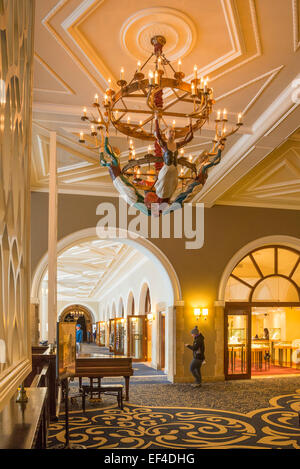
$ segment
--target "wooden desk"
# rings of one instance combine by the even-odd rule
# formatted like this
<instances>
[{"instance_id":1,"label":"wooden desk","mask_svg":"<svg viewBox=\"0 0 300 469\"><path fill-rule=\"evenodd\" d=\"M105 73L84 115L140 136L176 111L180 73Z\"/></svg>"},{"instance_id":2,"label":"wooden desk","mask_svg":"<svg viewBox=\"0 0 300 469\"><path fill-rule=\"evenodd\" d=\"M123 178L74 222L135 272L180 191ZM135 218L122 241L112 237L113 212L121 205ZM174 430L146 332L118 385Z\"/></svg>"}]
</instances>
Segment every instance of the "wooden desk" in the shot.
<instances>
[{"instance_id":1,"label":"wooden desk","mask_svg":"<svg viewBox=\"0 0 300 469\"><path fill-rule=\"evenodd\" d=\"M75 377L79 377L80 381L80 385L83 377L92 378L97 378L100 380L105 377L117 377L122 376L125 380L125 400L129 401L129 378L133 375L132 358L124 356L118 355L90 354L86 354L80 353L76 359Z\"/></svg>"},{"instance_id":2,"label":"wooden desk","mask_svg":"<svg viewBox=\"0 0 300 469\"><path fill-rule=\"evenodd\" d=\"M17 393L12 397L8 404L4 408L0 414L0 449L30 449L35 448L40 449L46 449L47 443L47 407L46 403L47 395L47 388L25 388L29 401L25 404L16 403L16 399Z\"/></svg>"}]
</instances>

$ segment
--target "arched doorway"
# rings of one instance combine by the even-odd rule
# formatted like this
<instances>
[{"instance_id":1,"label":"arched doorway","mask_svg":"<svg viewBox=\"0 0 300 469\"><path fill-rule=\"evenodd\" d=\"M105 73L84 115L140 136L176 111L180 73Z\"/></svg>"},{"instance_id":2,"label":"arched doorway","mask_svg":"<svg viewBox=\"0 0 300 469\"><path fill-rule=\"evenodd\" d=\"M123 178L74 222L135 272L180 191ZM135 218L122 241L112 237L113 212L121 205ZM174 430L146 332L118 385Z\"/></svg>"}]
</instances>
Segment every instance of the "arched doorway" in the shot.
<instances>
[{"instance_id":1,"label":"arched doorway","mask_svg":"<svg viewBox=\"0 0 300 469\"><path fill-rule=\"evenodd\" d=\"M59 317L59 322L75 322L80 325L83 332L83 342L90 342L92 335L92 328L94 321L93 315L90 310L86 307L82 305L78 304L74 304L67 307L63 310Z\"/></svg>"},{"instance_id":2,"label":"arched doorway","mask_svg":"<svg viewBox=\"0 0 300 469\"><path fill-rule=\"evenodd\" d=\"M96 228L88 228L71 234L60 240L57 246L58 257L68 257L68 253L72 250L71 258L78 254L79 244L84 265L85 261L84 245L91 243L94 247L101 242L104 244L118 243L131 248L135 249L152 263L154 268L159 270L160 278L164 281L161 283L156 279L160 286L163 293L163 299L155 298L155 304L164 303L166 314L168 318L165 337L167 341L166 348L166 366L165 371L170 381L174 381L175 371L175 356L173 352L176 338L176 329L175 325L176 315L176 306L182 304L181 289L177 274L169 260L161 250L148 240L128 231L110 228L105 231L105 235L99 237ZM39 299L40 304L45 306L40 309L41 327L41 333L43 338L47 338L47 323L49 319L47 307L47 293L42 294L42 286L48 267L48 256L45 254L39 263L34 273L32 282L31 297ZM134 301L130 301L131 311L137 316L140 310L138 285L136 285L133 291ZM109 346L109 320L116 317L112 310L112 303L111 299L104 298L103 303L109 306L110 310L105 337L106 346ZM80 298L86 298L88 292L83 281L80 290ZM119 299L119 293L112 295L115 302ZM69 287L70 281L67 277L64 283L66 287ZM154 365L157 366L157 361L160 353L156 353ZM128 290L123 292L123 298L128 298ZM72 292L73 298L77 300L77 296ZM139 282L139 277L135 278L137 284ZM50 317L51 322L57 318ZM72 297L68 297L68 301L72 301ZM94 289L98 288L95 282ZM134 288L130 285L130 291ZM130 314L128 308L126 314ZM45 291L47 286L45 283ZM77 303L81 301L73 301ZM72 287L74 290L74 283Z\"/></svg>"},{"instance_id":3,"label":"arched doorway","mask_svg":"<svg viewBox=\"0 0 300 469\"><path fill-rule=\"evenodd\" d=\"M300 249L280 244L268 244L253 249L244 254L233 266L224 286L225 308L224 335L224 371L226 379L234 379L249 378L253 376L276 375L300 373Z\"/></svg>"}]
</instances>

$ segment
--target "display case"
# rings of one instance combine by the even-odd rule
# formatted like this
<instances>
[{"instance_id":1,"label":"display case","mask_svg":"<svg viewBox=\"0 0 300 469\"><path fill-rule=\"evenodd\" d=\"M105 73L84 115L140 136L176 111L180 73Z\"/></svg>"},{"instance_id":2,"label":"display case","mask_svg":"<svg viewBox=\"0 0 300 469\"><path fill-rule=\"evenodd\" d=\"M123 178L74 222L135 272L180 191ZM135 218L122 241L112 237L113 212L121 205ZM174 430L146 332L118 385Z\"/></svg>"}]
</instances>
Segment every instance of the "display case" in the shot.
<instances>
[{"instance_id":1,"label":"display case","mask_svg":"<svg viewBox=\"0 0 300 469\"><path fill-rule=\"evenodd\" d=\"M138 316L128 316L128 347L127 354L135 361L146 361L147 351L146 323L146 317L142 315Z\"/></svg>"},{"instance_id":2,"label":"display case","mask_svg":"<svg viewBox=\"0 0 300 469\"><path fill-rule=\"evenodd\" d=\"M118 354L124 355L125 351L125 320L126 319L122 318L116 320L116 328L115 335L116 333L115 340L115 353Z\"/></svg>"},{"instance_id":3,"label":"display case","mask_svg":"<svg viewBox=\"0 0 300 469\"><path fill-rule=\"evenodd\" d=\"M106 330L105 323L104 321L100 321L96 323L96 344L99 346L104 347L105 345L105 338Z\"/></svg>"},{"instance_id":4,"label":"display case","mask_svg":"<svg viewBox=\"0 0 300 469\"><path fill-rule=\"evenodd\" d=\"M114 319L110 319L109 322L109 351L115 353L115 346L116 328L116 320Z\"/></svg>"}]
</instances>

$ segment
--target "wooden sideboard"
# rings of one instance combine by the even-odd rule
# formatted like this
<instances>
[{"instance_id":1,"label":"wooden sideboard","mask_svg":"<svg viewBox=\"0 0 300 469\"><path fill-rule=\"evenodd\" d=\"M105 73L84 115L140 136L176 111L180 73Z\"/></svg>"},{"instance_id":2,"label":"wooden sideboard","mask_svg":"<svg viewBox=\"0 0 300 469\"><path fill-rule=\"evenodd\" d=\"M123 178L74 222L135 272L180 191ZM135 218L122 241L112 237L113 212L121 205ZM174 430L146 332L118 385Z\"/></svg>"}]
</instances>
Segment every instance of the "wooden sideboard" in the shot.
<instances>
[{"instance_id":1,"label":"wooden sideboard","mask_svg":"<svg viewBox=\"0 0 300 469\"><path fill-rule=\"evenodd\" d=\"M26 404L16 403L17 392L0 413L0 449L45 449L47 445L48 409L47 402L47 388L26 388L26 392L29 400Z\"/></svg>"}]
</instances>

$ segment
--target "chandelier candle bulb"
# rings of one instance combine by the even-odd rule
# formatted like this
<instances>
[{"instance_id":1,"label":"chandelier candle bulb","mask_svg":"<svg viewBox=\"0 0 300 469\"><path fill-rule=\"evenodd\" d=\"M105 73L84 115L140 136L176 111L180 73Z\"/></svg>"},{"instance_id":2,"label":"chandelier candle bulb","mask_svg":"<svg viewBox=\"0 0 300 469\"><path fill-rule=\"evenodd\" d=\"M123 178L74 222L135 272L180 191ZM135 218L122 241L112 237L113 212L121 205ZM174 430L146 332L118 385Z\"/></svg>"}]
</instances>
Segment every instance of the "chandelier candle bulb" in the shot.
<instances>
[{"instance_id":1,"label":"chandelier candle bulb","mask_svg":"<svg viewBox=\"0 0 300 469\"><path fill-rule=\"evenodd\" d=\"M198 68L197 70L197 65L194 65L194 79L197 80L197 74Z\"/></svg>"},{"instance_id":2,"label":"chandelier candle bulb","mask_svg":"<svg viewBox=\"0 0 300 469\"><path fill-rule=\"evenodd\" d=\"M104 105L107 106L108 104L108 96L105 92L104 97Z\"/></svg>"},{"instance_id":3,"label":"chandelier candle bulb","mask_svg":"<svg viewBox=\"0 0 300 469\"><path fill-rule=\"evenodd\" d=\"M98 94L95 94L94 99L94 103L97 104L98 104Z\"/></svg>"},{"instance_id":4,"label":"chandelier candle bulb","mask_svg":"<svg viewBox=\"0 0 300 469\"><path fill-rule=\"evenodd\" d=\"M192 96L195 96L196 92L195 94L195 86L194 81L191 85L191 92Z\"/></svg>"},{"instance_id":5,"label":"chandelier candle bulb","mask_svg":"<svg viewBox=\"0 0 300 469\"><path fill-rule=\"evenodd\" d=\"M87 116L87 109L85 106L83 109L83 117L86 118Z\"/></svg>"},{"instance_id":6,"label":"chandelier candle bulb","mask_svg":"<svg viewBox=\"0 0 300 469\"><path fill-rule=\"evenodd\" d=\"M241 124L242 115L240 112L238 115L238 122L236 123Z\"/></svg>"},{"instance_id":7,"label":"chandelier candle bulb","mask_svg":"<svg viewBox=\"0 0 300 469\"><path fill-rule=\"evenodd\" d=\"M177 63L177 71L180 72L181 72L181 67L182 63L180 58Z\"/></svg>"},{"instance_id":8,"label":"chandelier candle bulb","mask_svg":"<svg viewBox=\"0 0 300 469\"><path fill-rule=\"evenodd\" d=\"M141 67L141 63L139 60L137 63L137 72L140 72Z\"/></svg>"},{"instance_id":9,"label":"chandelier candle bulb","mask_svg":"<svg viewBox=\"0 0 300 469\"><path fill-rule=\"evenodd\" d=\"M149 85L153 85L153 74L152 70L149 70L149 71L148 75Z\"/></svg>"},{"instance_id":10,"label":"chandelier candle bulb","mask_svg":"<svg viewBox=\"0 0 300 469\"><path fill-rule=\"evenodd\" d=\"M227 112L225 108L223 111L223 121L226 121L227 119Z\"/></svg>"},{"instance_id":11,"label":"chandelier candle bulb","mask_svg":"<svg viewBox=\"0 0 300 469\"><path fill-rule=\"evenodd\" d=\"M124 80L124 69L125 68L121 67L120 74L120 79L123 80Z\"/></svg>"},{"instance_id":12,"label":"chandelier candle bulb","mask_svg":"<svg viewBox=\"0 0 300 469\"><path fill-rule=\"evenodd\" d=\"M151 145L149 145L148 148L148 154L152 153L151 152Z\"/></svg>"},{"instance_id":13,"label":"chandelier candle bulb","mask_svg":"<svg viewBox=\"0 0 300 469\"><path fill-rule=\"evenodd\" d=\"M176 122L174 119L172 125L173 129L175 129Z\"/></svg>"},{"instance_id":14,"label":"chandelier candle bulb","mask_svg":"<svg viewBox=\"0 0 300 469\"><path fill-rule=\"evenodd\" d=\"M84 141L84 133L82 132L80 132L80 135L79 142L83 143Z\"/></svg>"}]
</instances>

